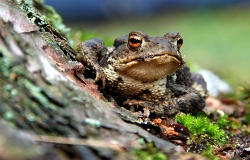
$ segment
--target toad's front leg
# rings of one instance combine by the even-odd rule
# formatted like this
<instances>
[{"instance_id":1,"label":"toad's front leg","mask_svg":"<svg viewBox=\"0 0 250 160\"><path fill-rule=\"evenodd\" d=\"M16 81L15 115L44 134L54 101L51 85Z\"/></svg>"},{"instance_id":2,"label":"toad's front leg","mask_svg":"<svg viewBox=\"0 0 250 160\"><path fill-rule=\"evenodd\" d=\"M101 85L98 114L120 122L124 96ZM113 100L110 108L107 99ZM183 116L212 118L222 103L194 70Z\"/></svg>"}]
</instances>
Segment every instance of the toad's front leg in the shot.
<instances>
[{"instance_id":1,"label":"toad's front leg","mask_svg":"<svg viewBox=\"0 0 250 160\"><path fill-rule=\"evenodd\" d=\"M205 106L205 101L203 97L201 96L199 92L192 88L187 87L183 86L183 87L179 86L178 87L173 89L172 91L173 93L170 97L163 100L159 102L146 101L142 100L128 100L123 103L124 105L137 107L143 111L145 116L146 115L160 117L166 117L173 116L178 113L180 112L189 113L195 113L202 110Z\"/></svg>"},{"instance_id":2,"label":"toad's front leg","mask_svg":"<svg viewBox=\"0 0 250 160\"><path fill-rule=\"evenodd\" d=\"M193 88L185 86L186 85L173 84L169 84L165 86L170 90L172 95L170 99L166 99L164 103L163 102L163 106L166 106L164 111L167 113L169 112L168 110L173 108L173 110L177 109L178 110L185 113L195 113L202 110L205 106L206 104L204 95L202 94L197 90Z\"/></svg>"},{"instance_id":3,"label":"toad's front leg","mask_svg":"<svg viewBox=\"0 0 250 160\"><path fill-rule=\"evenodd\" d=\"M143 112L143 114L142 114L145 118L154 116L157 117L167 117L172 116L178 113L179 112L179 108L177 102L176 104L176 99L172 99L171 101L163 101L160 103L153 102L141 100L128 100L123 103L126 106L132 107L141 112Z\"/></svg>"},{"instance_id":4,"label":"toad's front leg","mask_svg":"<svg viewBox=\"0 0 250 160\"><path fill-rule=\"evenodd\" d=\"M96 76L95 81L102 79L102 74L103 76L99 62L99 58L105 47L103 41L99 39L90 39L86 41L85 41L78 45L77 50L78 54L77 55L77 60L81 62L87 66L88 67L92 69L96 72Z\"/></svg>"}]
</instances>

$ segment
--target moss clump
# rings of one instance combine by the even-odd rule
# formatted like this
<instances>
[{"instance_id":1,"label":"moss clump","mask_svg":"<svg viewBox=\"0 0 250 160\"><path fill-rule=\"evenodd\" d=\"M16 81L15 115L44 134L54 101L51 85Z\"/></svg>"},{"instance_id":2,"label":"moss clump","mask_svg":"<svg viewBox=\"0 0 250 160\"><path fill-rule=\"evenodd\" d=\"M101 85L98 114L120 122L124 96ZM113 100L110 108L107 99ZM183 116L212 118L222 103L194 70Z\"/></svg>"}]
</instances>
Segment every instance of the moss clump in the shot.
<instances>
[{"instance_id":1,"label":"moss clump","mask_svg":"<svg viewBox=\"0 0 250 160\"><path fill-rule=\"evenodd\" d=\"M207 117L203 115L197 115L197 117L193 116L190 114L179 114L181 115L176 115L175 118L178 123L183 125L187 127L189 129L190 135L193 141L201 141L207 139L209 143L218 145L223 144L226 142L226 136L224 131L220 130L219 126L216 124L211 123Z\"/></svg>"}]
</instances>

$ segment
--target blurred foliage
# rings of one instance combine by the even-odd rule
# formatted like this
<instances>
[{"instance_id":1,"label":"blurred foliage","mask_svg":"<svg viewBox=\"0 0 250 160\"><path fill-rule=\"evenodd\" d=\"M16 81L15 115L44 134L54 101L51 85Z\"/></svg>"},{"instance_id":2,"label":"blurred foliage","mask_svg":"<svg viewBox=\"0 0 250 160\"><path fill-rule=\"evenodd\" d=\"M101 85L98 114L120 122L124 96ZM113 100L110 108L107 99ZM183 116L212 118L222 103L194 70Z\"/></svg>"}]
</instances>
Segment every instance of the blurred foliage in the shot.
<instances>
[{"instance_id":1,"label":"blurred foliage","mask_svg":"<svg viewBox=\"0 0 250 160\"><path fill-rule=\"evenodd\" d=\"M211 145L208 144L206 148L206 149L201 152L201 155L209 159L210 160L218 160L218 158L214 155L212 153L213 150Z\"/></svg>"},{"instance_id":2,"label":"blurred foliage","mask_svg":"<svg viewBox=\"0 0 250 160\"><path fill-rule=\"evenodd\" d=\"M92 38L99 38L98 33L93 31L88 31L81 29L76 29L72 31L74 44L73 43L73 48L76 49L78 44L79 44L84 41ZM107 37L103 38L101 38L102 42L103 40L106 46L111 46L113 44L113 40Z\"/></svg>"},{"instance_id":3,"label":"blurred foliage","mask_svg":"<svg viewBox=\"0 0 250 160\"><path fill-rule=\"evenodd\" d=\"M241 101L244 102L247 109L247 113L245 117L245 120L247 124L250 124L250 81L249 81L245 83L240 85L240 86L235 94L235 97L236 99Z\"/></svg>"},{"instance_id":4,"label":"blurred foliage","mask_svg":"<svg viewBox=\"0 0 250 160\"><path fill-rule=\"evenodd\" d=\"M242 125L241 124L236 118L230 117L229 119L228 115L223 115L225 116L219 116L217 120L217 125L222 129L231 130L240 129L238 128Z\"/></svg>"},{"instance_id":5,"label":"blurred foliage","mask_svg":"<svg viewBox=\"0 0 250 160\"><path fill-rule=\"evenodd\" d=\"M146 148L142 150L143 149L135 149L133 153L135 157L134 158L138 160L165 160L167 159L166 155L161 152L156 148L155 147L152 143L148 143L146 146ZM131 158L130 156L129 160Z\"/></svg>"}]
</instances>

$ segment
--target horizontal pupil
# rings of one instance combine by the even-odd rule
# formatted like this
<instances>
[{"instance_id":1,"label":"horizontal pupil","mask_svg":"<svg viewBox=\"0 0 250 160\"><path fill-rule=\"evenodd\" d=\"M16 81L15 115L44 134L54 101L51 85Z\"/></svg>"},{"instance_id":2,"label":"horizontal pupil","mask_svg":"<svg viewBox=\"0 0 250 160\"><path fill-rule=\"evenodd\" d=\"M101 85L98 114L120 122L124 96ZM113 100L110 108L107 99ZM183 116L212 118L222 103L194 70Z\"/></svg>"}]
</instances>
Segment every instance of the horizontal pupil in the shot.
<instances>
[{"instance_id":1,"label":"horizontal pupil","mask_svg":"<svg viewBox=\"0 0 250 160\"><path fill-rule=\"evenodd\" d=\"M141 41L139 39L135 38L131 38L129 41L132 43L140 43Z\"/></svg>"}]
</instances>

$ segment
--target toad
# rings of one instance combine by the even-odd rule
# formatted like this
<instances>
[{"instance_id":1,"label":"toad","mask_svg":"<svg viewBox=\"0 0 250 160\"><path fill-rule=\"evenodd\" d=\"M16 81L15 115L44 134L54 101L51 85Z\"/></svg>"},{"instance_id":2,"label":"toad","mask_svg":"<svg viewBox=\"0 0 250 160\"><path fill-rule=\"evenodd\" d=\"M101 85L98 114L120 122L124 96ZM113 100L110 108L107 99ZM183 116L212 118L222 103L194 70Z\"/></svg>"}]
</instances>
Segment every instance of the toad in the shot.
<instances>
[{"instance_id":1,"label":"toad","mask_svg":"<svg viewBox=\"0 0 250 160\"><path fill-rule=\"evenodd\" d=\"M141 113L141 116L149 117L150 116L162 117L173 116L179 112L190 113L194 113L203 109L205 105L205 98L207 95L206 83L201 75L194 73L190 73L189 69L186 65L180 52L180 49L183 43L183 39L178 32L170 32L161 37L151 37L140 31L134 31L129 33L129 35L120 37L115 40L113 46L109 47L105 47L104 43L99 39L92 39L82 42L78 47L78 51L77 60L81 62L90 69L95 71L95 81L100 83L104 92L112 96L118 104L120 106L131 108Z\"/></svg>"}]
</instances>

